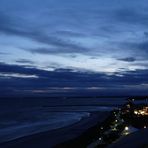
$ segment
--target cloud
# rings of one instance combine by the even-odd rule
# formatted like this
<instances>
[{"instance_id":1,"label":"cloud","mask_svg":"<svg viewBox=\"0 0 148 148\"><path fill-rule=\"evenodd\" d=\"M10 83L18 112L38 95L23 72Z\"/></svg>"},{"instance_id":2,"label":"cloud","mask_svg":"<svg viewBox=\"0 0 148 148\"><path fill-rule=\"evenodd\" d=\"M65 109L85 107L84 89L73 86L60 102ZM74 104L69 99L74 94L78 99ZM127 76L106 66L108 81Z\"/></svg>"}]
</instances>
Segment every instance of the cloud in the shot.
<instances>
[{"instance_id":1,"label":"cloud","mask_svg":"<svg viewBox=\"0 0 148 148\"><path fill-rule=\"evenodd\" d=\"M26 93L25 89L29 92L43 92L46 90L49 94L54 91L58 93L62 92L64 93L69 92L73 93L75 92L80 93L80 90L87 91L91 92L95 91L99 93L104 95L112 90L114 93L114 95L117 90L123 95L123 91L130 91L127 89L129 89L134 92L138 90L142 87L145 88L144 84L148 84L148 80L147 76L148 74L148 70L144 70L130 71L122 74L122 77L117 74L113 75L107 75L103 73L92 73L85 71L86 72L81 71L77 71L70 69L57 69L54 71L49 71L41 70L33 68L28 68L21 66L13 65L9 65L1 62L0 67L0 89L3 90L9 90L7 89L16 90L12 93L15 94L15 91L22 93ZM70 89L63 89L65 88L72 88ZM80 89L74 89L76 88L82 88ZM95 88L100 88L98 89L93 89Z\"/></svg>"},{"instance_id":2,"label":"cloud","mask_svg":"<svg viewBox=\"0 0 148 148\"><path fill-rule=\"evenodd\" d=\"M139 56L144 59L145 59L146 56L147 58L148 50L148 43L147 39L143 39L144 41L139 40L141 41L130 41L132 42L128 41L121 43L120 48L126 48L126 50L132 52L135 56Z\"/></svg>"},{"instance_id":3,"label":"cloud","mask_svg":"<svg viewBox=\"0 0 148 148\"><path fill-rule=\"evenodd\" d=\"M59 36L72 37L83 37L87 35L84 33L82 33L70 30L58 30L60 31L55 31L54 34Z\"/></svg>"},{"instance_id":4,"label":"cloud","mask_svg":"<svg viewBox=\"0 0 148 148\"><path fill-rule=\"evenodd\" d=\"M140 43L135 44L137 43L133 44L133 48L134 47L140 50L143 50L148 53L148 41L145 41Z\"/></svg>"},{"instance_id":5,"label":"cloud","mask_svg":"<svg viewBox=\"0 0 148 148\"><path fill-rule=\"evenodd\" d=\"M17 20L16 22L16 18L11 17L7 14L1 11L0 14L0 23L1 21L0 26L0 32L8 35L17 35L22 36L20 35L26 36L28 32L29 31L27 31L23 28L21 27L23 26L19 26Z\"/></svg>"},{"instance_id":6,"label":"cloud","mask_svg":"<svg viewBox=\"0 0 148 148\"><path fill-rule=\"evenodd\" d=\"M34 64L34 62L30 60L24 59L20 59L16 60L17 63L26 64Z\"/></svg>"},{"instance_id":7,"label":"cloud","mask_svg":"<svg viewBox=\"0 0 148 148\"><path fill-rule=\"evenodd\" d=\"M67 54L76 53L81 53L88 54L88 52L82 47L83 48L80 47L74 48L74 46L72 47L73 46L69 47L66 46L62 48L48 47L50 48L41 48L29 49L25 49L25 51L28 51L32 53L33 54L46 54L44 55L51 54L60 54L69 53Z\"/></svg>"},{"instance_id":8,"label":"cloud","mask_svg":"<svg viewBox=\"0 0 148 148\"><path fill-rule=\"evenodd\" d=\"M0 55L8 55L8 53L2 52L0 52Z\"/></svg>"},{"instance_id":9,"label":"cloud","mask_svg":"<svg viewBox=\"0 0 148 148\"><path fill-rule=\"evenodd\" d=\"M0 60L6 62L0 64L0 74L1 72L0 85L1 89L14 90L18 92L26 93L26 91L35 92L48 92L69 91L73 92L77 90L80 95L79 89L84 90L97 91L102 94L119 93L126 94L126 92L134 91L138 92L137 87L145 88L142 84L147 84L147 68L148 64L147 60L148 50L147 36L148 14L147 9L144 9L144 4L147 8L143 0L139 2L134 0L130 1L125 0L113 1L101 0L90 1L86 0L70 2L63 0L62 6L57 0L51 2L47 1L44 3L40 1L32 0L28 3L26 0L22 8L22 2L17 0L12 4L5 0L4 4L0 6L1 11L0 14L0 51L5 50L11 55L5 56L2 51L0 54L2 59ZM42 68L51 68L53 71L49 71L35 68L35 67ZM18 65L5 64L11 62L17 63ZM35 66L32 68L26 65L27 64ZM95 73L89 71L100 71ZM35 80L32 76L38 77ZM8 8L13 6L13 10ZM120 1L121 5L117 4ZM97 88L104 88L101 90Z\"/></svg>"},{"instance_id":10,"label":"cloud","mask_svg":"<svg viewBox=\"0 0 148 148\"><path fill-rule=\"evenodd\" d=\"M144 32L145 37L147 38L148 36L148 32Z\"/></svg>"},{"instance_id":11,"label":"cloud","mask_svg":"<svg viewBox=\"0 0 148 148\"><path fill-rule=\"evenodd\" d=\"M46 44L48 46L53 46L53 48L41 49L40 48L38 49L32 50L31 48L30 52L35 53L42 53L40 54L49 53L61 53L59 52L64 53L69 53L73 52L78 53L84 53L89 51L90 49L87 48L82 46L78 43L66 39L66 40L63 39L58 37L58 35L49 35L44 32L40 27L39 30L35 27L34 28L34 29L22 26L20 22L14 23L15 19L9 17L11 16L7 16L3 13L1 13L0 18L0 23L1 21L0 28L0 32L8 35L12 35L19 36L21 37L30 39L42 44ZM64 32L63 30L64 34L68 34L73 36L75 34L76 36L76 33L74 33L66 31ZM29 52L29 49L28 50Z\"/></svg>"},{"instance_id":12,"label":"cloud","mask_svg":"<svg viewBox=\"0 0 148 148\"><path fill-rule=\"evenodd\" d=\"M117 21L129 24L136 25L134 24L140 25L144 25L144 26L146 25L147 27L148 23L148 17L147 13L141 12L143 11L141 9L136 9L132 8L128 9L130 8L124 8L122 9L116 10L115 13L115 18ZM140 10L141 10L142 11L138 11Z\"/></svg>"},{"instance_id":13,"label":"cloud","mask_svg":"<svg viewBox=\"0 0 148 148\"><path fill-rule=\"evenodd\" d=\"M136 60L136 58L132 57L128 57L124 58L118 59L119 61L130 62L135 62Z\"/></svg>"},{"instance_id":14,"label":"cloud","mask_svg":"<svg viewBox=\"0 0 148 148\"><path fill-rule=\"evenodd\" d=\"M86 51L90 50L82 46L77 43L71 42L73 41L67 40L65 41L59 38L52 36L47 36L46 34L38 33L37 32L35 33L30 36L32 39L37 41L41 43L44 43L51 46L52 44L53 48L54 49L53 51L50 48L48 49L46 49L46 51L50 50L52 52L54 52L55 49L55 51L56 53L61 51L62 52L67 52L69 53L74 52L78 53L81 52L79 53L84 52L88 52ZM35 51L39 52L38 51L42 52L41 51L40 49L39 49Z\"/></svg>"},{"instance_id":15,"label":"cloud","mask_svg":"<svg viewBox=\"0 0 148 148\"><path fill-rule=\"evenodd\" d=\"M13 78L21 78L25 79L32 78L39 78L35 75L30 75L17 73L0 73L0 78L8 78L6 79Z\"/></svg>"}]
</instances>

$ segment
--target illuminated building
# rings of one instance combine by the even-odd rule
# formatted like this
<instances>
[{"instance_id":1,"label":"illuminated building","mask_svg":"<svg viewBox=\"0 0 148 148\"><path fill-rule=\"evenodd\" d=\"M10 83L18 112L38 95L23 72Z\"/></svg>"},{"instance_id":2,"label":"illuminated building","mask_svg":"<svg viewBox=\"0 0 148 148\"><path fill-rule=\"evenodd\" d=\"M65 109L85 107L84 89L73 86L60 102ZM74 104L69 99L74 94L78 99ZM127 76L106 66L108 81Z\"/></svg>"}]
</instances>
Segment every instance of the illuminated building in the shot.
<instances>
[{"instance_id":1,"label":"illuminated building","mask_svg":"<svg viewBox=\"0 0 148 148\"><path fill-rule=\"evenodd\" d=\"M134 114L137 115L148 116L148 107L142 107L144 108L137 110L139 109L134 110Z\"/></svg>"}]
</instances>

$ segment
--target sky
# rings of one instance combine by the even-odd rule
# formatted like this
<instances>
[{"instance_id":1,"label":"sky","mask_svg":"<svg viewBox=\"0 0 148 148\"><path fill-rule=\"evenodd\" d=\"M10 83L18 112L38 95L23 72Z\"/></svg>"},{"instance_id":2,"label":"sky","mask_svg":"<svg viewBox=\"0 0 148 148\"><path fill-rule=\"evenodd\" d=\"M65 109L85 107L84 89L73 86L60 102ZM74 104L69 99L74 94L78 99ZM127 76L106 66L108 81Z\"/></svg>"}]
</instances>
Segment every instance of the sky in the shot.
<instances>
[{"instance_id":1,"label":"sky","mask_svg":"<svg viewBox=\"0 0 148 148\"><path fill-rule=\"evenodd\" d=\"M148 85L148 27L148 9L147 0L93 0L27 0L23 1L17 0L1 0L0 3L0 89L1 97L6 96L50 96L55 95L59 96L63 94L84 95L91 94L104 95L108 96L113 95L147 95Z\"/></svg>"}]
</instances>

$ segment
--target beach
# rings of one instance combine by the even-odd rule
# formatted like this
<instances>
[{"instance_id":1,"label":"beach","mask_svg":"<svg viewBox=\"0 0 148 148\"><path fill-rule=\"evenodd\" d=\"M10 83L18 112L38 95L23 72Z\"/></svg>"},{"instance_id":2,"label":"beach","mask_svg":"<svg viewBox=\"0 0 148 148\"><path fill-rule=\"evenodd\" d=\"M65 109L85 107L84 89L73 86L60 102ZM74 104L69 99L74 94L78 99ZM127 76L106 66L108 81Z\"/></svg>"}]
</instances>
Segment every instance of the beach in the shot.
<instances>
[{"instance_id":1,"label":"beach","mask_svg":"<svg viewBox=\"0 0 148 148\"><path fill-rule=\"evenodd\" d=\"M110 112L93 112L95 113L91 113L91 115L89 118L85 118L83 119L79 122L72 125L70 125L66 127L54 130L43 132L36 134L20 138L7 142L0 144L0 147L3 148L27 148L25 147L32 148L30 147L42 148L40 147L48 148L56 146L61 143L74 139L78 137L88 129L95 126L100 124L102 122L108 117L109 113Z\"/></svg>"},{"instance_id":2,"label":"beach","mask_svg":"<svg viewBox=\"0 0 148 148\"><path fill-rule=\"evenodd\" d=\"M26 99L22 98L14 98L12 99L1 99L0 102L1 111L0 114L0 146L5 148L18 147L28 147L31 145L36 145L36 147L41 147L41 143L45 147L52 147L59 144L69 140L78 137L88 129L96 125L98 125L106 119L111 111L121 105L126 100L121 98L117 99L111 98L66 98L68 99L62 98L30 98ZM11 102L8 104L7 102Z\"/></svg>"}]
</instances>

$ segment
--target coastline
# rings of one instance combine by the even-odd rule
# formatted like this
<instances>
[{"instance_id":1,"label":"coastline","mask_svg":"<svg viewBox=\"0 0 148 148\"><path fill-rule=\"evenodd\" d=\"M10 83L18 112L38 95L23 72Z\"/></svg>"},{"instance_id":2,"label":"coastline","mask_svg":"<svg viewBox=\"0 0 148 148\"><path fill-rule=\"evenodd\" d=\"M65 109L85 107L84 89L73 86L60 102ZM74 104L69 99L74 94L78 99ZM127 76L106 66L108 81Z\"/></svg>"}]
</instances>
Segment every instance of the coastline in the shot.
<instances>
[{"instance_id":1,"label":"coastline","mask_svg":"<svg viewBox=\"0 0 148 148\"><path fill-rule=\"evenodd\" d=\"M96 126L98 126L107 118L110 113L109 111L105 111L101 112L100 111L98 112L91 112L91 113L90 117L86 118L84 118L80 121L71 125L61 128L49 131L38 133L39 134L30 135L20 138L7 142L1 143L0 146L2 148L19 148L34 147L38 148L45 147L43 148L49 147L47 148L54 147L60 147L57 145L61 145L61 143L68 143L76 139L82 139L80 138L82 134L89 131L89 133L92 129L96 129Z\"/></svg>"}]
</instances>

